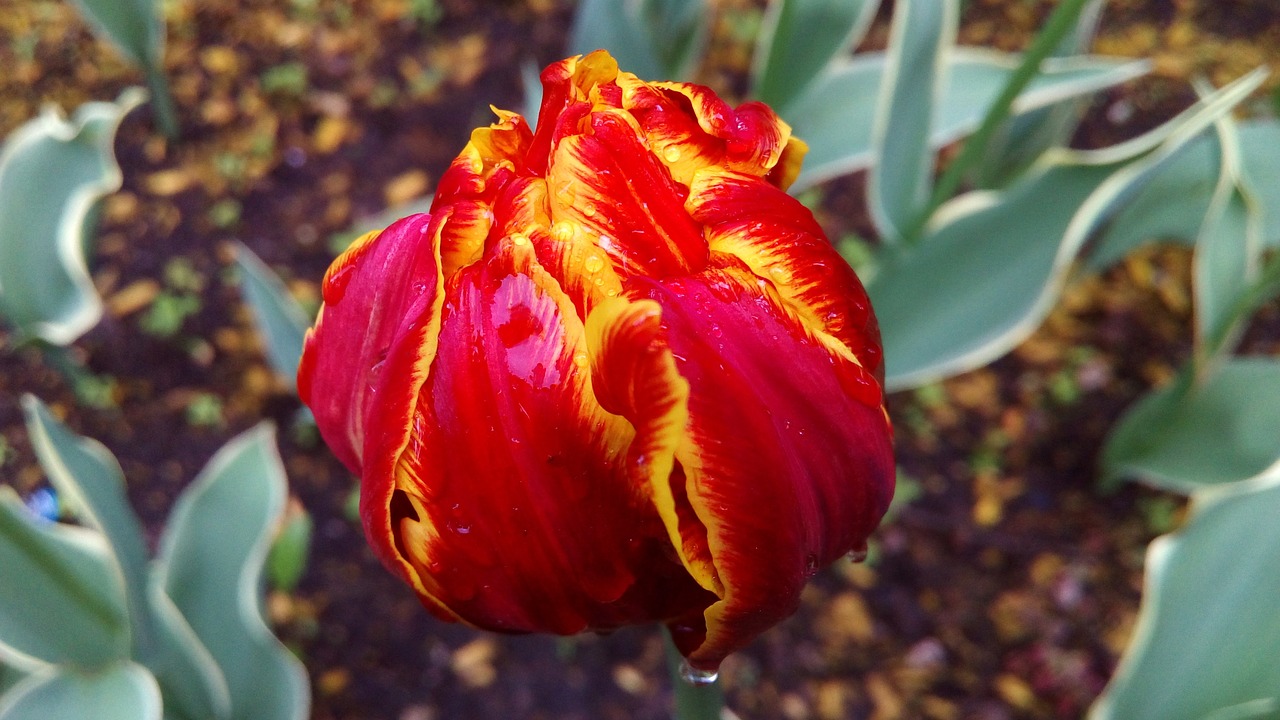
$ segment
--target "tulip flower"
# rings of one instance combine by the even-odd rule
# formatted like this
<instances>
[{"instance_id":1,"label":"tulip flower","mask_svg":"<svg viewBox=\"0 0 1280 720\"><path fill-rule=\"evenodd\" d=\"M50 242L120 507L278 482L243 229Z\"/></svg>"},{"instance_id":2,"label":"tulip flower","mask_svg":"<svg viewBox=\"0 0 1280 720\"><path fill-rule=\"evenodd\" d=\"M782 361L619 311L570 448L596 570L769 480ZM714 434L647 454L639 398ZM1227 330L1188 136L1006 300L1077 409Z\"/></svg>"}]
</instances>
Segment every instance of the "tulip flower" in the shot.
<instances>
[{"instance_id":1,"label":"tulip flower","mask_svg":"<svg viewBox=\"0 0 1280 720\"><path fill-rule=\"evenodd\" d=\"M569 634L651 622L665 623L692 667L708 670L796 609L803 584L818 570L864 545L892 499L894 469L878 330L867 295L806 208L785 193L807 148L767 106L752 101L733 109L704 86L641 81L602 51L552 64L542 75L545 92L535 133L521 116L496 109L498 122L477 130L441 179L430 214L413 215L362 238L332 264L323 281L323 310L306 341L297 384L328 445L361 480L360 517L375 553L437 617L495 631Z\"/></svg>"}]
</instances>

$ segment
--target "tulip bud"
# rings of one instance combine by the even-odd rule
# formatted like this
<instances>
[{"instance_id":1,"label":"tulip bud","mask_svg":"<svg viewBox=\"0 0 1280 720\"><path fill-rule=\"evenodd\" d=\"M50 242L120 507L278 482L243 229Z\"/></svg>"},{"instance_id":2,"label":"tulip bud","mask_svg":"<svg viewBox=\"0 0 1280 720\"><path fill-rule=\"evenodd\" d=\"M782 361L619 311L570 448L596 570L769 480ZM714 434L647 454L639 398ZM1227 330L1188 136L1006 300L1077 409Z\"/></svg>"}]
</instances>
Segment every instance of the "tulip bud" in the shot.
<instances>
[{"instance_id":1,"label":"tulip bud","mask_svg":"<svg viewBox=\"0 0 1280 720\"><path fill-rule=\"evenodd\" d=\"M806 208L785 193L807 148L767 106L754 102L731 108L706 88L690 84L642 82L602 51L552 64L543 74L544 98L535 133L520 116L497 109L498 123L479 129L442 178L430 214L409 217L359 240L331 266L323 282L324 307L305 344L298 387L333 452L361 479L361 516L368 539L383 562L439 617L497 631L571 633L663 621L692 665L706 670L794 611L806 578L849 552L863 547L889 504L893 489L892 430L883 404L880 336L866 293Z\"/></svg>"}]
</instances>

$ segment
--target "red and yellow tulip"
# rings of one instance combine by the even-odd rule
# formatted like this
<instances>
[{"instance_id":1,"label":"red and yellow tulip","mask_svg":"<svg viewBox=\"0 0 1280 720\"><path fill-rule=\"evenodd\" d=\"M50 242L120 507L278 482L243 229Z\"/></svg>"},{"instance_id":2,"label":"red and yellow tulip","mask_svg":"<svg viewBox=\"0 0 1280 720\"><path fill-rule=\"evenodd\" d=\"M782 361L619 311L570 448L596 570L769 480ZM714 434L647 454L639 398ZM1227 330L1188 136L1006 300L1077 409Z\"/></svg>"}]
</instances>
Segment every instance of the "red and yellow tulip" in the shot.
<instances>
[{"instance_id":1,"label":"red and yellow tulip","mask_svg":"<svg viewBox=\"0 0 1280 720\"><path fill-rule=\"evenodd\" d=\"M783 191L795 177L806 148L766 105L750 102L733 109L701 85L642 82L600 51L551 65L542 75L545 92L536 132L517 114L498 110L498 123L478 130L441 179L430 215L414 215L362 238L334 263L323 280L323 310L306 341L298 387L331 449L360 477L363 529L381 559L438 617L496 631L574 633L656 621L666 623L693 667L707 669L795 610L805 579L865 542L891 501L894 477L890 424L883 406L880 334L860 281L832 249L809 211Z\"/></svg>"}]
</instances>

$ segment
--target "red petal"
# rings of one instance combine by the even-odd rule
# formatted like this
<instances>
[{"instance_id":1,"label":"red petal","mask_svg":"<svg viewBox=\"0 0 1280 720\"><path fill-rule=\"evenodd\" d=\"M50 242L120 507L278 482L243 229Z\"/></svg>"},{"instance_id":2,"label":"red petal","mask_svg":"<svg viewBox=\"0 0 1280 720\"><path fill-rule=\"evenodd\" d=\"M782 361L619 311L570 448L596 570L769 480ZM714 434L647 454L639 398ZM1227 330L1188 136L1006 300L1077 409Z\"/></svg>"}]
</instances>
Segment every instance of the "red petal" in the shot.
<instances>
[{"instance_id":1,"label":"red petal","mask_svg":"<svg viewBox=\"0 0 1280 720\"><path fill-rule=\"evenodd\" d=\"M367 414L375 403L374 388L392 346L409 335L426 337L425 346L433 342L443 290L436 244L429 235L433 230L431 216L421 214L402 219L384 230L365 235L331 265L323 280L323 306L314 328L308 332L299 368L298 384L301 400L312 410L322 437L343 463L354 472L361 473Z\"/></svg>"},{"instance_id":2,"label":"red petal","mask_svg":"<svg viewBox=\"0 0 1280 720\"><path fill-rule=\"evenodd\" d=\"M676 634L682 650L696 666L715 667L722 658L795 610L803 583L817 570L864 543L887 508L895 479L890 431L875 380L857 364L817 341L769 286L729 256L713 256L715 267L696 277L636 282L632 291L659 302L679 372L690 382L688 442L675 453L682 472L672 474L672 495L689 505L679 531L686 546L703 543L714 565L721 598L705 612L706 634L685 628Z\"/></svg>"},{"instance_id":3,"label":"red petal","mask_svg":"<svg viewBox=\"0 0 1280 720\"><path fill-rule=\"evenodd\" d=\"M602 410L593 393L584 327L569 299L535 260L528 240L499 242L485 261L462 269L449 285L436 359L427 382L414 395L410 438L403 451L368 446L367 452L396 460L383 474L364 474L362 509L373 541L439 614L495 630L570 633L662 619L707 604L702 592L670 555L667 531L647 498L632 484L623 461L634 434L630 422Z\"/></svg>"},{"instance_id":4,"label":"red petal","mask_svg":"<svg viewBox=\"0 0 1280 720\"><path fill-rule=\"evenodd\" d=\"M771 283L811 332L825 341L835 340L881 381L883 374L880 334L869 299L860 281L844 260L833 249L809 210L795 199L762 180L745 175L708 170L697 174L687 206L694 219L705 224L711 250L736 255L758 276Z\"/></svg>"},{"instance_id":5,"label":"red petal","mask_svg":"<svg viewBox=\"0 0 1280 720\"><path fill-rule=\"evenodd\" d=\"M700 227L690 219L684 207L688 189L672 180L666 168L647 148L624 113L601 111L590 115L590 134L575 135L559 139L547 177L551 194L550 203L552 220L575 223L597 238L597 242L624 276L634 274L660 276L698 271L705 265L708 250Z\"/></svg>"}]
</instances>

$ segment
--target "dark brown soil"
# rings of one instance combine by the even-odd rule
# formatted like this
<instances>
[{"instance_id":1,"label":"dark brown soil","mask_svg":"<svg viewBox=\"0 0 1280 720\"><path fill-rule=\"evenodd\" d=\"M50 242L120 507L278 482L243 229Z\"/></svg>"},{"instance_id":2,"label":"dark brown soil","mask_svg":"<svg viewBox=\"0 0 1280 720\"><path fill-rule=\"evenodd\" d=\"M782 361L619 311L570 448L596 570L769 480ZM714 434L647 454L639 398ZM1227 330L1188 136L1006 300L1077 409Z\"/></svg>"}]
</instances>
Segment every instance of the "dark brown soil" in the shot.
<instances>
[{"instance_id":1,"label":"dark brown soil","mask_svg":"<svg viewBox=\"0 0 1280 720\"><path fill-rule=\"evenodd\" d=\"M0 332L0 478L27 493L43 481L23 428L17 397L30 391L45 400L78 432L101 440L121 459L135 506L156 533L174 497L224 441L264 418L276 422L293 491L316 520L311 566L295 594L271 596L271 617L312 673L315 719L429 720L452 718L667 718L671 696L657 628L632 628L604 638L499 637L437 622L373 558L345 507L354 481L298 419L299 403L269 370L228 268L232 240L244 242L282 275L302 303L315 307L319 280L353 222L428 191L474 126L489 122L488 106L521 108L518 63L559 59L572 9L562 0L370 0L349 5L338 0L166 2L170 38L165 60L181 115L182 141L165 143L144 108L125 120L116 143L125 187L107 202L94 251L94 277L109 306L108 316L70 351L92 374L112 381L108 402L90 406L45 356ZM806 592L800 612L724 664L729 707L742 718L1078 718L1105 684L1131 631L1139 600L1144 546L1177 523L1181 500L1132 486L1110 496L1095 490L1097 454L1109 426L1145 389L1169 377L1188 351L1190 301L1186 252L1140 253L1104 276L1079 278L1037 336L990 367L891 400L906 491L918 493L877 535L870 562L825 571ZM1194 97L1186 79L1199 71L1219 82L1278 56L1280 15L1263 2L1230 2L1240 13L1217 12L1215 2L1113 1L1097 46L1101 52L1155 57L1155 76L1099 98L1078 143L1097 146L1131 136L1170 115ZM8 133L50 101L69 109L88 99L109 99L142 77L93 36L63 0L0 0L0 133ZM1052 3L1017 0L974 0L965 9L963 39L1007 49L1021 48ZM724 92L740 85L745 54L732 31L760 7L749 0L723 0L713 60L700 77ZM869 231L858 177L830 184L819 216L833 237ZM151 316L160 296L197 295L200 305L171 335L157 331ZM194 270L195 285L174 282L174 260ZM1274 352L1276 334L1254 330L1251 343ZM884 11L866 46L884 45ZM415 19L414 9L439 7L438 20Z\"/></svg>"}]
</instances>

